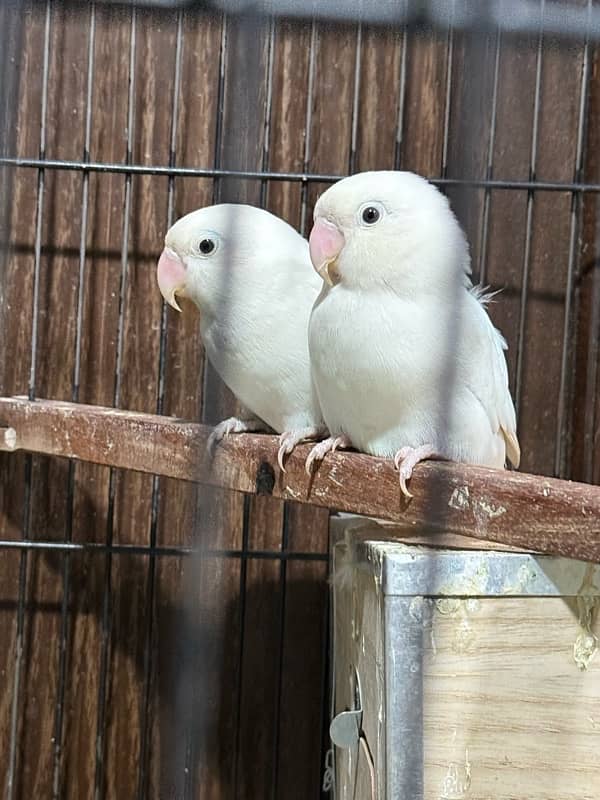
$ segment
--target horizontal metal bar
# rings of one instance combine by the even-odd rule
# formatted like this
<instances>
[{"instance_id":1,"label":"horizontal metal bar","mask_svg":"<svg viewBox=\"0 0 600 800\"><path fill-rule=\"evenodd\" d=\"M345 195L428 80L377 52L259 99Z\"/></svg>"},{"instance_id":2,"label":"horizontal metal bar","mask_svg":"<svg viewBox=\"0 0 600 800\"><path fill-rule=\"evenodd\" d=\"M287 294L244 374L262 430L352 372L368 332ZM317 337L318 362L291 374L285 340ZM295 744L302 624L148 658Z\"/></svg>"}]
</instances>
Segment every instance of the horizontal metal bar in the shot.
<instances>
[{"instance_id":1,"label":"horizontal metal bar","mask_svg":"<svg viewBox=\"0 0 600 800\"><path fill-rule=\"evenodd\" d=\"M34 168L74 170L84 172L94 172L117 173L128 175L135 174L173 177L238 178L236 179L294 181L307 182L311 181L334 182L344 176L325 174L295 173L260 171L246 171L222 169L218 168L188 167L112 163L102 162L88 162L72 160L23 158L17 157L0 157L0 166L26 167Z\"/></svg>"},{"instance_id":2,"label":"horizontal metal bar","mask_svg":"<svg viewBox=\"0 0 600 800\"><path fill-rule=\"evenodd\" d=\"M375 0L359 3L354 0L225 0L139 0L135 4L142 7L184 8L193 7L231 14L252 14L338 21L414 27L429 26L445 28L450 18L455 28L494 31L498 29L515 34L537 33L542 25L546 34L567 38L582 38L587 35L591 39L600 38L600 9L592 8L589 12L586 8L559 0L547 0L543 4L536 0L488 0L477 2L470 0L410 0L401 3L396 0ZM127 0L100 0L105 3L124 4Z\"/></svg>"},{"instance_id":3,"label":"horizontal metal bar","mask_svg":"<svg viewBox=\"0 0 600 800\"><path fill-rule=\"evenodd\" d=\"M238 435L227 437L217 448L213 458L206 451L210 427L169 417L56 401L0 398L0 425L14 429L17 438L8 444L0 440L0 449L14 451L19 449L212 485L239 492L267 494L277 498L401 522L417 530L442 531L546 553L600 562L600 487L508 471L487 469L465 465L432 462L418 466L410 483L414 498L407 500L400 492L397 473L391 461L357 453L328 455L309 479L303 468L310 447L300 445L288 459L284 473L277 466L278 437L265 435Z\"/></svg>"},{"instance_id":4,"label":"horizontal metal bar","mask_svg":"<svg viewBox=\"0 0 600 800\"><path fill-rule=\"evenodd\" d=\"M327 553L318 553L287 551L274 551L245 549L209 549L189 547L150 546L123 544L109 544L98 542L87 542L20 540L0 539L0 549L64 552L81 552L99 554L137 555L150 556L181 556L186 557L192 555L210 558L229 558L286 561L327 561L328 557Z\"/></svg>"},{"instance_id":5,"label":"horizontal metal bar","mask_svg":"<svg viewBox=\"0 0 600 800\"><path fill-rule=\"evenodd\" d=\"M267 180L309 183L313 182L333 183L346 176L341 175L298 172L245 171L197 167L174 167L155 165L151 166L102 162L88 162L72 160L25 158L13 157L0 157L0 166L41 169L62 170L72 170L82 172L90 172L149 175L169 177L234 178L245 180ZM587 193L600 191L600 183L548 181L544 180L442 178L429 176L428 180L440 187L462 186L476 188L507 190L576 192Z\"/></svg>"}]
</instances>

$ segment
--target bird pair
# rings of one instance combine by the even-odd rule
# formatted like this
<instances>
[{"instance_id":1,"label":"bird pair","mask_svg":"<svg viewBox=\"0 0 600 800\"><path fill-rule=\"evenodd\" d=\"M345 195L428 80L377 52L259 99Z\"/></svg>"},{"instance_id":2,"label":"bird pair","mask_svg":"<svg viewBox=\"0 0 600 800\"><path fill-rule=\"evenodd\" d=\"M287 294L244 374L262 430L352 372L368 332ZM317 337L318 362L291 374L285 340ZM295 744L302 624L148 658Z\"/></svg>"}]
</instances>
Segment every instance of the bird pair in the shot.
<instances>
[{"instance_id":1,"label":"bird pair","mask_svg":"<svg viewBox=\"0 0 600 800\"><path fill-rule=\"evenodd\" d=\"M177 310L177 295L190 298L200 310L200 331L209 360L243 406L244 412L217 425L211 437L212 446L229 433L270 429L280 433L279 466L300 441L317 441L306 462L308 471L330 451L351 446L365 453L394 459L403 493L410 496L406 485L417 462L432 457L502 468L507 459L517 467L520 456L514 407L509 393L504 340L488 318L484 290L472 286L468 242L444 195L425 179L410 172L384 171L355 174L334 184L317 200L309 243L285 222L261 209L244 205L222 204L194 211L177 221L168 232L156 275L164 299Z\"/></svg>"}]
</instances>

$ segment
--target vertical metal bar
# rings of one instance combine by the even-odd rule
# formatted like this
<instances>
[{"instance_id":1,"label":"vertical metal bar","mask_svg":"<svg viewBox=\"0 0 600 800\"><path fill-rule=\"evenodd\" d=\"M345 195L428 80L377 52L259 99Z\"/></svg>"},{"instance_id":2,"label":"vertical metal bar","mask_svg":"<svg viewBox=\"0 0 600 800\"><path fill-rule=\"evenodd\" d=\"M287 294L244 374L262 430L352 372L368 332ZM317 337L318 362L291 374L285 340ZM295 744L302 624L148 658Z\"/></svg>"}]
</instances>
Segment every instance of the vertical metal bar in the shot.
<instances>
[{"instance_id":1,"label":"vertical metal bar","mask_svg":"<svg viewBox=\"0 0 600 800\"><path fill-rule=\"evenodd\" d=\"M236 687L236 702L237 708L235 724L234 758L233 765L233 777L234 797L239 797L239 768L241 733L241 725L240 727L243 675L243 659L245 630L246 591L250 520L250 499L248 495L244 495L242 537L242 552L240 558L240 603L239 618L240 634L239 639L240 645L239 649L240 657Z\"/></svg>"},{"instance_id":2,"label":"vertical metal bar","mask_svg":"<svg viewBox=\"0 0 600 800\"><path fill-rule=\"evenodd\" d=\"M250 495L243 495L242 546L239 591L240 658L238 666L237 697L237 706L235 720L234 769L233 782L235 798L239 795L241 755L241 729L244 674L244 653L246 637L246 622L248 561L250 541L250 520L252 508L252 501ZM268 167L270 148L270 125L272 105L272 90L274 47L274 20L269 18L267 60L265 72L257 72L258 64L254 64L252 59L245 61L244 53L239 51L240 34L243 26L255 34L257 38L262 37L262 26L267 23L261 21L259 17L248 15L237 20L233 41L246 72L249 80L253 78L255 87L264 81L266 89L265 105L263 111L263 133L264 137L261 164L262 171ZM232 93L239 68L239 63L228 78L227 94L230 98L236 95ZM263 205L266 198L266 181L261 181L259 200ZM225 151L231 159L231 137L227 137ZM246 109L242 109L241 114L247 115ZM233 109L228 108L230 116Z\"/></svg>"},{"instance_id":3,"label":"vertical metal bar","mask_svg":"<svg viewBox=\"0 0 600 800\"><path fill-rule=\"evenodd\" d=\"M176 151L177 145L178 125L181 73L184 41L183 18L183 11L180 9L177 16L177 26L174 83L172 105L172 120L170 136L170 145L169 166L175 167L177 159ZM171 227L174 217L174 196L175 180L174 176L169 176L168 183L168 192L167 225ZM164 375L161 375L161 391L164 391ZM159 413L162 413L162 404L160 407ZM163 309L167 306L163 303ZM158 399L162 403L162 398Z\"/></svg>"},{"instance_id":4,"label":"vertical metal bar","mask_svg":"<svg viewBox=\"0 0 600 800\"><path fill-rule=\"evenodd\" d=\"M119 295L119 315L115 375L114 406L119 407L121 400L122 362L123 358L124 332L125 297L128 269L128 257L132 185L132 174L128 173L125 177L125 188L123 208L123 223L121 257L121 275ZM135 120L135 70L137 19L135 5L132 9L128 91L128 111L126 157L126 164L132 164L133 131Z\"/></svg>"},{"instance_id":5,"label":"vertical metal bar","mask_svg":"<svg viewBox=\"0 0 600 800\"><path fill-rule=\"evenodd\" d=\"M587 351L586 384L584 414L583 471L583 480L588 483L593 483L596 452L596 413L598 377L600 362L600 344L599 340L600 328L600 293L598 283L597 269L596 274L592 276L590 291L591 295L590 321L589 326L590 333ZM592 244L596 253L600 252L600 233L598 221L595 227L595 234ZM594 202L596 209L596 220L598 220L598 206L599 198L595 195Z\"/></svg>"},{"instance_id":6,"label":"vertical metal bar","mask_svg":"<svg viewBox=\"0 0 600 800\"><path fill-rule=\"evenodd\" d=\"M282 682L281 663L283 656L283 634L284 618L282 609L285 605L286 585L286 563L283 559L280 565L279 594L281 599L280 606L279 669L277 675L277 679L275 707L275 727L274 746L272 760L272 798L276 800L278 769L278 751L280 724L280 703ZM267 171L269 167L273 82L273 71L275 47L275 22L272 17L270 21L268 62L267 73L267 99L265 111L265 128L263 150L262 170ZM287 504L284 503L283 512L282 535L282 547L287 547L289 510ZM261 205L265 206L267 182L262 180L261 187Z\"/></svg>"},{"instance_id":7,"label":"vertical metal bar","mask_svg":"<svg viewBox=\"0 0 600 800\"><path fill-rule=\"evenodd\" d=\"M19 569L16 642L15 647L14 679L11 706L10 736L6 791L6 800L12 800L16 797L18 748L17 743L19 720L19 707L26 621L25 612L25 599L28 570L28 553L25 549L21 555ZM38 171L36 208L36 221L34 255L34 280L33 284L30 368L28 394L30 401L36 398L36 371L39 307L39 292L45 181L44 171L41 167ZM44 160L46 151L46 126L48 95L51 13L51 1L47 0L45 12L40 135L39 159ZM30 539L32 507L32 484L33 458L29 454L25 461L25 489L23 523L23 539Z\"/></svg>"},{"instance_id":8,"label":"vertical metal bar","mask_svg":"<svg viewBox=\"0 0 600 800\"><path fill-rule=\"evenodd\" d=\"M496 40L493 84L491 110L490 133L488 148L486 170L486 182L493 179L493 164L496 130L500 52L501 52L501 29L497 28ZM483 210L478 272L480 285L485 285L487 269L487 255L489 224L489 214L491 198L491 189L486 186L484 193L484 206Z\"/></svg>"},{"instance_id":9,"label":"vertical metal bar","mask_svg":"<svg viewBox=\"0 0 600 800\"><path fill-rule=\"evenodd\" d=\"M349 174L354 174L356 167L356 159L358 128L361 76L362 46L362 22L358 22L356 36L354 79L352 112L351 125L351 147L348 166Z\"/></svg>"},{"instance_id":10,"label":"vertical metal bar","mask_svg":"<svg viewBox=\"0 0 600 800\"><path fill-rule=\"evenodd\" d=\"M28 550L22 550L19 566L19 594L17 610L17 624L13 692L11 708L10 738L6 792L6 800L14 800L17 783L16 771L17 767L17 737L18 731L20 690L25 628L25 597L28 561ZM23 522L24 538L28 539L31 522L31 483L32 461L30 456L26 461L25 468L25 489Z\"/></svg>"},{"instance_id":11,"label":"vertical metal bar","mask_svg":"<svg viewBox=\"0 0 600 800\"><path fill-rule=\"evenodd\" d=\"M87 230L89 207L89 173L84 171L82 179L82 206L79 260L78 291L77 302L77 321L75 355L72 395L72 401L76 403L79 399L83 319L83 310L86 264ZM90 159L92 112L94 69L95 30L95 3L91 2L90 10L88 49L86 109L83 162L88 163Z\"/></svg>"},{"instance_id":12,"label":"vertical metal bar","mask_svg":"<svg viewBox=\"0 0 600 800\"><path fill-rule=\"evenodd\" d=\"M452 91L453 64L454 50L454 29L453 25L455 0L451 4L451 11L450 18L448 22L447 55L446 82L443 137L442 154L441 175L442 179L447 177L450 118Z\"/></svg>"},{"instance_id":13,"label":"vertical metal bar","mask_svg":"<svg viewBox=\"0 0 600 800\"><path fill-rule=\"evenodd\" d=\"M224 111L225 78L227 55L228 31L228 17L223 15L222 22L218 89L217 87L218 99L215 142L214 168L219 170L221 163ZM221 180L216 176L213 181L213 203L219 203L221 192ZM202 397L206 397L205 392Z\"/></svg>"},{"instance_id":14,"label":"vertical metal bar","mask_svg":"<svg viewBox=\"0 0 600 800\"><path fill-rule=\"evenodd\" d=\"M150 721L149 708L151 700L151 658L154 635L154 603L156 579L156 556L150 553L149 558L146 594L148 611L143 664L144 701L142 714L137 799L142 800L148 796L148 768L150 729ZM177 25L174 82L171 115L169 166L175 166L176 158L181 70L183 47L183 12L180 8L177 14ZM164 410L167 332L167 305L163 300L161 310L161 321L158 369L159 377L156 413L161 415ZM160 495L160 478L153 475L151 506L150 547L156 548ZM175 179L173 175L168 177L167 228L172 225L174 213L174 197Z\"/></svg>"},{"instance_id":15,"label":"vertical metal bar","mask_svg":"<svg viewBox=\"0 0 600 800\"><path fill-rule=\"evenodd\" d=\"M519 327L516 360L515 405L518 417L521 403L523 358L528 290L529 273L530 269L534 191L530 188L528 192L526 219L526 232L521 281L522 285L519 315ZM531 144L529 176L529 181L533 183L536 179L537 156L540 104L544 30L543 23L545 0L541 0L540 17L540 25L538 37L535 90L534 101L534 113Z\"/></svg>"},{"instance_id":16,"label":"vertical metal bar","mask_svg":"<svg viewBox=\"0 0 600 800\"><path fill-rule=\"evenodd\" d=\"M335 748L329 734L329 726L335 715L336 709L336 656L335 651L336 641L335 637L336 613L336 593L331 584L334 573L329 570L334 569L330 518L329 517L327 544L328 561L327 566L326 602L325 606L322 651L325 655L322 667L321 689L322 697L320 720L321 742L320 752L324 758L322 773L321 796L326 797L335 796L336 788L336 755Z\"/></svg>"},{"instance_id":17,"label":"vertical metal bar","mask_svg":"<svg viewBox=\"0 0 600 800\"><path fill-rule=\"evenodd\" d=\"M313 17L311 25L311 33L308 76L306 117L305 126L305 140L303 164L303 172L308 173L311 154L312 137L311 136L312 114L314 95L314 86L316 66L316 54L317 32L316 22ZM300 233L306 236L306 223L308 200L308 183L303 180L302 187Z\"/></svg>"},{"instance_id":18,"label":"vertical metal bar","mask_svg":"<svg viewBox=\"0 0 600 800\"><path fill-rule=\"evenodd\" d=\"M325 781L327 766L333 767L333 782L332 793L335 793L335 749L329 735L330 722L334 718L336 709L335 698L336 685L335 670L335 642L334 638L335 624L335 596L331 584L333 576L331 572L333 548L332 549L330 517L328 523L327 548L327 580L325 586L325 601L321 652L324 654L321 673L321 697L319 727L321 744L320 753L323 759L321 774L321 786L322 796L325 796ZM326 762L331 752L331 765Z\"/></svg>"},{"instance_id":19,"label":"vertical metal bar","mask_svg":"<svg viewBox=\"0 0 600 800\"><path fill-rule=\"evenodd\" d=\"M570 424L567 418L568 392L571 378L568 368L572 360L573 315L574 295L575 289L574 282L579 226L583 204L582 194L574 191L571 196L570 228L563 335L555 448L554 472L557 477L565 477L567 469L567 448ZM589 30L584 41L580 87L579 110L576 146L574 181L578 182L582 179L584 143L586 127L590 68L589 47ZM588 20L590 19L592 8L592 0L588 0Z\"/></svg>"},{"instance_id":20,"label":"vertical metal bar","mask_svg":"<svg viewBox=\"0 0 600 800\"><path fill-rule=\"evenodd\" d=\"M63 597L61 605L61 619L59 641L59 674L53 736L54 749L53 786L53 799L57 800L62 794L61 782L62 776L62 747L64 700L66 686L67 662L66 657L69 632L69 619L68 614L70 595L70 555L67 551L63 557ZM72 401L77 402L79 398L83 320L83 305L85 281L87 233L89 206L89 173L84 172L82 178L81 221L79 256L77 311L75 353L72 387ZM83 161L88 163L90 155L95 35L95 3L90 6L87 71L86 108ZM66 519L66 541L72 541L72 521L74 498L75 462L69 461Z\"/></svg>"},{"instance_id":21,"label":"vertical metal bar","mask_svg":"<svg viewBox=\"0 0 600 800\"><path fill-rule=\"evenodd\" d=\"M222 18L220 53L219 60L219 77L217 91L217 106L214 159L214 168L219 169L221 165L224 113L225 81L228 35L228 17L224 14ZM206 357L203 360L202 374L200 380L203 398L201 416L201 422L207 422L207 406L205 400L208 395L209 388L208 384L210 372ZM212 201L215 205L220 202L222 181L216 176L213 180L213 191Z\"/></svg>"},{"instance_id":22,"label":"vertical metal bar","mask_svg":"<svg viewBox=\"0 0 600 800\"><path fill-rule=\"evenodd\" d=\"M271 123L273 88L273 71L275 47L275 21L271 17L269 24L266 88L267 92L264 114L264 133L262 163L262 170L267 171L269 167ZM240 573L240 658L243 659L245 631L247 564L249 553L250 516L251 508L250 497L244 496L241 566ZM273 763L272 796L275 797L277 781L278 766L279 716L281 685L281 661L283 657L283 640L281 634L279 659L280 665L276 690L275 731ZM240 726L243 676L242 661L240 661L238 679L236 740L235 749L236 754L234 784L237 790L239 776L238 771L241 733ZM286 572L285 559L281 560L280 584L281 608L285 606ZM283 546L287 548L288 530L288 508L284 504L282 538ZM261 180L260 205L264 208L267 200L268 184L267 180ZM281 611L280 628L282 635L284 622L283 611Z\"/></svg>"},{"instance_id":23,"label":"vertical metal bar","mask_svg":"<svg viewBox=\"0 0 600 800\"><path fill-rule=\"evenodd\" d=\"M36 383L39 310L39 294L42 230L44 207L45 171L41 167L38 171L36 226L34 252L34 279L32 305L32 321L30 358L29 399L34 401ZM44 161L46 153L46 125L48 90L51 10L49 0L46 7L44 42L41 121L39 159Z\"/></svg>"},{"instance_id":24,"label":"vertical metal bar","mask_svg":"<svg viewBox=\"0 0 600 800\"><path fill-rule=\"evenodd\" d=\"M404 129L404 123L406 91L407 55L408 37L407 26L405 21L400 39L401 54L399 84L399 91L396 135L394 159L394 169L400 169L402 162L402 153ZM407 17L407 8L408 0L403 0L403 20Z\"/></svg>"},{"instance_id":25,"label":"vertical metal bar","mask_svg":"<svg viewBox=\"0 0 600 800\"><path fill-rule=\"evenodd\" d=\"M283 656L283 634L284 618L281 609L285 607L286 584L286 562L282 560L280 566L279 591L280 599L280 610L279 669L277 675L275 710L275 726L274 747L272 759L272 798L276 800L278 769L278 750L280 723L280 702L282 682L281 663ZM262 166L263 171L267 171L269 167L273 82L273 71L275 47L275 21L271 17L269 33L269 47L267 73L267 91ZM284 502L282 529L282 547L287 548L288 532L288 520L289 512L288 505ZM261 206L265 205L266 197L267 181L261 181ZM250 520L246 518L246 506L244 512L244 525L243 536L247 536L247 526ZM244 578L243 595L243 602L245 606L246 585ZM238 737L239 729L240 714L238 714ZM240 682L242 673L240 662ZM243 655L243 646L240 651ZM237 751L239 755L239 742ZM249 502L249 497L245 498Z\"/></svg>"},{"instance_id":26,"label":"vertical metal bar","mask_svg":"<svg viewBox=\"0 0 600 800\"><path fill-rule=\"evenodd\" d=\"M96 739L96 763L94 785L94 799L99 800L104 796L105 790L104 757L105 753L106 714L106 697L110 650L112 598L111 582L112 578L112 555L107 551L104 583L102 617L102 637L98 699L98 709ZM132 176L129 172L125 178L121 256L121 275L119 297L119 316L117 336L117 347L113 404L118 407L121 401L121 374L123 351L126 280L127 280L132 184ZM132 163L133 132L135 116L136 9L134 5L131 12L131 22L129 72L126 164ZM108 501L106 543L108 547L112 545L114 522L116 487L116 474L111 470L109 481L109 496Z\"/></svg>"},{"instance_id":27,"label":"vertical metal bar","mask_svg":"<svg viewBox=\"0 0 600 800\"><path fill-rule=\"evenodd\" d=\"M281 730L281 705L283 686L284 635L285 631L286 598L287 564L287 558L282 558L280 564L280 602L278 626L279 634L279 645L275 710L274 716L275 720L275 733L273 743L272 768L271 799L278 800L279 756L279 750ZM287 553L289 545L289 505L285 502L283 510L282 539L282 554Z\"/></svg>"},{"instance_id":28,"label":"vertical metal bar","mask_svg":"<svg viewBox=\"0 0 600 800\"><path fill-rule=\"evenodd\" d=\"M217 107L215 129L215 142L213 156L214 169L219 169L222 162L223 130L224 126L226 70L229 41L229 21L225 12L221 18L221 27L217 92ZM175 753L177 764L182 762L187 773L183 788L183 798L191 797L194 790L194 782L196 771L197 748L205 744L204 727L201 723L198 728L201 732L201 742L192 741L192 731L184 724L185 729L182 743L176 744ZM195 686L190 677L190 669L184 669L182 675L182 685L176 693L175 712L177 719L189 719L187 711L190 707L193 714L203 713L204 690ZM182 611L181 629L189 659L195 662L197 649L202 645L191 636L195 629L188 595ZM189 573L192 577L186 582L188 586L203 582L202 566L203 554L202 538L200 534L194 541ZM210 418L209 404L207 400L210 394L211 371L205 355L199 381L201 390L202 404L200 414L200 420L206 423ZM220 202L222 191L222 180L218 177L213 177L212 198L213 205ZM195 521L199 519L202 512L203 491L199 491L196 495ZM175 142L172 138L172 150ZM173 137L177 133L172 130ZM172 207L169 213L173 213Z\"/></svg>"},{"instance_id":29,"label":"vertical metal bar","mask_svg":"<svg viewBox=\"0 0 600 800\"><path fill-rule=\"evenodd\" d=\"M274 18L270 18L269 25L268 61L267 68L267 94L265 110L262 170L267 171L269 167L271 124L273 85L273 73L275 42L275 23ZM267 202L268 184L267 180L261 180L260 202L260 206L264 208Z\"/></svg>"}]
</instances>

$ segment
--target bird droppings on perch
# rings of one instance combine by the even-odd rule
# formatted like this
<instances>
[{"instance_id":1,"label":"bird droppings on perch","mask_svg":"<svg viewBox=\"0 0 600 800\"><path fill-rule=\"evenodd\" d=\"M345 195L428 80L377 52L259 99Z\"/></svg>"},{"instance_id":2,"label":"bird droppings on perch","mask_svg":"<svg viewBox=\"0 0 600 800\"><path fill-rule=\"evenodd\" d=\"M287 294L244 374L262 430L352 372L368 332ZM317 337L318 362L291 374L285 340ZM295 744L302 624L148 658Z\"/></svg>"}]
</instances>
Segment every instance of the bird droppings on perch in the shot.
<instances>
[{"instance_id":1,"label":"bird droppings on perch","mask_svg":"<svg viewBox=\"0 0 600 800\"><path fill-rule=\"evenodd\" d=\"M443 781L442 792L440 796L440 800L460 800L467 797L471 786L472 778L471 766L468 749L465 747L464 763L452 762L448 765L448 769ZM454 730L454 737L456 737L456 730Z\"/></svg>"},{"instance_id":2,"label":"bird droppings on perch","mask_svg":"<svg viewBox=\"0 0 600 800\"><path fill-rule=\"evenodd\" d=\"M573 654L574 660L580 670L587 670L591 661L597 653L598 649L598 639L591 629L592 620L598 607L597 598L585 597L579 597L577 601L580 615L579 622L581 630L576 639L573 648Z\"/></svg>"},{"instance_id":3,"label":"bird droppings on perch","mask_svg":"<svg viewBox=\"0 0 600 800\"><path fill-rule=\"evenodd\" d=\"M506 508L501 505L496 505L484 496L471 500L469 494L469 490L467 486L458 487L453 491L448 504L450 507L459 510L468 510L470 507L477 518L482 515L490 518L490 519L506 513Z\"/></svg>"},{"instance_id":4,"label":"bird droppings on perch","mask_svg":"<svg viewBox=\"0 0 600 800\"><path fill-rule=\"evenodd\" d=\"M523 594L526 586L535 579L536 574L529 565L524 565L517 571L516 580L507 582L504 587L504 594L511 596L518 596Z\"/></svg>"},{"instance_id":5,"label":"bird droppings on perch","mask_svg":"<svg viewBox=\"0 0 600 800\"><path fill-rule=\"evenodd\" d=\"M579 632L575 640L573 648L573 657L576 664L581 671L587 670L592 660L598 652L598 638L594 632L595 619L599 609L599 600L598 595L599 589L594 582L594 568L591 564L586 570L582 584L577 596L577 603Z\"/></svg>"},{"instance_id":6,"label":"bird droppings on perch","mask_svg":"<svg viewBox=\"0 0 600 800\"><path fill-rule=\"evenodd\" d=\"M458 510L469 509L469 491L467 486L461 486L454 489L448 503L450 507Z\"/></svg>"},{"instance_id":7,"label":"bird droppings on perch","mask_svg":"<svg viewBox=\"0 0 600 800\"><path fill-rule=\"evenodd\" d=\"M16 432L14 428L9 427L2 429L3 439L3 449L10 451L17 449L17 437Z\"/></svg>"},{"instance_id":8,"label":"bird droppings on perch","mask_svg":"<svg viewBox=\"0 0 600 800\"><path fill-rule=\"evenodd\" d=\"M451 581L440 587L440 593L447 595L479 595L485 592L489 576L489 565L483 558L472 573L464 572L452 576Z\"/></svg>"},{"instance_id":9,"label":"bird droppings on perch","mask_svg":"<svg viewBox=\"0 0 600 800\"><path fill-rule=\"evenodd\" d=\"M0 398L0 420L15 431L16 449L64 457L185 480L253 494L268 487L263 479L256 484L261 464L271 465L273 479L272 496L389 520L405 525L546 553L600 562L600 487L518 473L443 462L428 462L418 466L411 484L414 497L411 501L401 495L396 471L391 461L355 453L330 453L309 479L303 468L310 447L302 444L287 460L285 474L277 466L278 438L270 435L241 434L219 443L212 459L205 451L211 428L169 417L71 403L21 398ZM11 450L4 437L0 442L0 449Z\"/></svg>"}]
</instances>

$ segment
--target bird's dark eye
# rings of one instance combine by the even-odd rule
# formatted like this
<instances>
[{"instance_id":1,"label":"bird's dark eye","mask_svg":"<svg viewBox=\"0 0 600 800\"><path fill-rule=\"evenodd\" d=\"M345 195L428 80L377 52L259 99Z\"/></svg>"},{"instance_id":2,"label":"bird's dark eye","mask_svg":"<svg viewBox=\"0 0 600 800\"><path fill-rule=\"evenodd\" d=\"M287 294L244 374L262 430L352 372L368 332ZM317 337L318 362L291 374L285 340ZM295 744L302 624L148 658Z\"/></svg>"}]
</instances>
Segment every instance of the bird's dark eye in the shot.
<instances>
[{"instance_id":1,"label":"bird's dark eye","mask_svg":"<svg viewBox=\"0 0 600 800\"><path fill-rule=\"evenodd\" d=\"M374 224L378 221L380 217L380 213L378 209L373 206L368 206L363 210L362 215L362 219L366 224L370 225Z\"/></svg>"},{"instance_id":2,"label":"bird's dark eye","mask_svg":"<svg viewBox=\"0 0 600 800\"><path fill-rule=\"evenodd\" d=\"M215 248L215 244L213 240L209 238L205 238L199 242L198 248L200 253L204 255L208 255L212 253Z\"/></svg>"}]
</instances>

